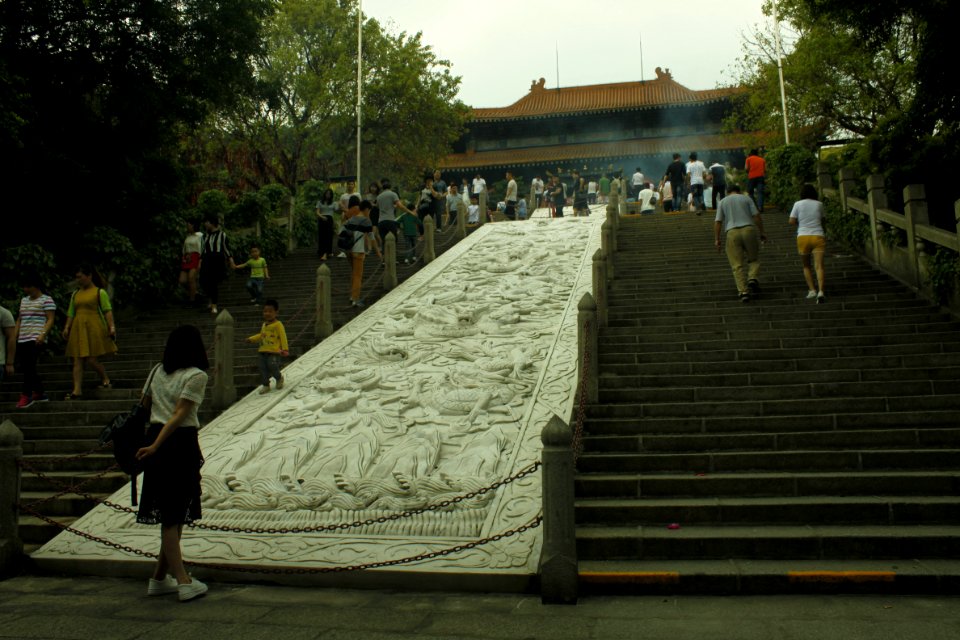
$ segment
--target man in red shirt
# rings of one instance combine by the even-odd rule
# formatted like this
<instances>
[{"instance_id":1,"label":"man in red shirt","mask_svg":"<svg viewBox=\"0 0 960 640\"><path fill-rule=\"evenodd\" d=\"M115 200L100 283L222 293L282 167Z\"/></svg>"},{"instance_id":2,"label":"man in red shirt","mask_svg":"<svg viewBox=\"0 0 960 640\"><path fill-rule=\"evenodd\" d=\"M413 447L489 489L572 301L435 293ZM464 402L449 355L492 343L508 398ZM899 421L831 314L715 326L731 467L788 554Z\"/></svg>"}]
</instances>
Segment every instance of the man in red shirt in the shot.
<instances>
[{"instance_id":1,"label":"man in red shirt","mask_svg":"<svg viewBox=\"0 0 960 640\"><path fill-rule=\"evenodd\" d=\"M763 208L763 194L765 179L765 161L759 154L757 149L752 149L749 155L746 159L745 168L748 173L748 191L749 195L754 201L758 210L762 212Z\"/></svg>"}]
</instances>

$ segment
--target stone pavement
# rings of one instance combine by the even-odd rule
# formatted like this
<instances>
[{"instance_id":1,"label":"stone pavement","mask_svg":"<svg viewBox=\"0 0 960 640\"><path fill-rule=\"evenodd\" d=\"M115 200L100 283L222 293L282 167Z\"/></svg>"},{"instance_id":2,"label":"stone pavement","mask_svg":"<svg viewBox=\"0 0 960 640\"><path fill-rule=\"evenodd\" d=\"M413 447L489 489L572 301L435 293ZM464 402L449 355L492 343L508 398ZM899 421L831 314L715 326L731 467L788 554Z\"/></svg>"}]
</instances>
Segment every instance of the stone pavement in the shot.
<instances>
[{"instance_id":1,"label":"stone pavement","mask_svg":"<svg viewBox=\"0 0 960 640\"><path fill-rule=\"evenodd\" d=\"M960 637L960 599L955 597L885 596L630 597L604 596L583 598L577 606L542 606L538 595L365 591L212 583L208 596L182 605L172 596L149 598L145 595L146 581L114 578L17 576L0 582L0 638L38 638L90 640L165 639L239 640L273 638L284 640L361 638L365 640L462 639L587 639L608 640L643 638L678 640L862 640L953 640Z\"/></svg>"}]
</instances>

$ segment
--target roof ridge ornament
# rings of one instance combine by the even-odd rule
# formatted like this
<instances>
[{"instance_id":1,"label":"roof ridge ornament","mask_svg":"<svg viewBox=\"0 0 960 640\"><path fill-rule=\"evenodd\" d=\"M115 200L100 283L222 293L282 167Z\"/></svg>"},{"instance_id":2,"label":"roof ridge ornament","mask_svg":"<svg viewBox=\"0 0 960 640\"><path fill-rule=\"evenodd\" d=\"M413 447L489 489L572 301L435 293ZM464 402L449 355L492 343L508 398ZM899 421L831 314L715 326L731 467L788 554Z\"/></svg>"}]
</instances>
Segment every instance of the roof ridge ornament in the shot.
<instances>
[{"instance_id":1,"label":"roof ridge ornament","mask_svg":"<svg viewBox=\"0 0 960 640\"><path fill-rule=\"evenodd\" d=\"M530 89L530 92L542 91L545 90L545 78L541 77L538 81L532 81Z\"/></svg>"},{"instance_id":2,"label":"roof ridge ornament","mask_svg":"<svg viewBox=\"0 0 960 640\"><path fill-rule=\"evenodd\" d=\"M672 75L670 72L669 68L663 69L660 67L656 67L655 71L657 76L657 80L672 80Z\"/></svg>"}]
</instances>

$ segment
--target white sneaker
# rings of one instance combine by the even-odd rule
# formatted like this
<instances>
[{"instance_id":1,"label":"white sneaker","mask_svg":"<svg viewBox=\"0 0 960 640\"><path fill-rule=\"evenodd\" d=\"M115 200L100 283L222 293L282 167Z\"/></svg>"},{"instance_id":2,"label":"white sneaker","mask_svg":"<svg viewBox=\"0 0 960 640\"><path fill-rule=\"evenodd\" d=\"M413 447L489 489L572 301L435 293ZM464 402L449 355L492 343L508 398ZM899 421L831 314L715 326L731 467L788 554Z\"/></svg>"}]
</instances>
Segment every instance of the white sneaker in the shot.
<instances>
[{"instance_id":1,"label":"white sneaker","mask_svg":"<svg viewBox=\"0 0 960 640\"><path fill-rule=\"evenodd\" d=\"M266 394L270 392L270 387L269 385L265 385L260 387L259 394L262 394L260 395Z\"/></svg>"},{"instance_id":2,"label":"white sneaker","mask_svg":"<svg viewBox=\"0 0 960 640\"><path fill-rule=\"evenodd\" d=\"M191 583L177 585L178 595L179 602L185 602L203 595L208 591L207 585L206 585L195 578L193 578Z\"/></svg>"},{"instance_id":3,"label":"white sneaker","mask_svg":"<svg viewBox=\"0 0 960 640\"><path fill-rule=\"evenodd\" d=\"M178 584L175 578L169 574L162 580L158 580L151 578L148 581L147 596L156 596L165 595L178 592Z\"/></svg>"},{"instance_id":4,"label":"white sneaker","mask_svg":"<svg viewBox=\"0 0 960 640\"><path fill-rule=\"evenodd\" d=\"M807 296L806 294L806 299L813 299L817 297L817 292L814 290L809 290Z\"/></svg>"},{"instance_id":5,"label":"white sneaker","mask_svg":"<svg viewBox=\"0 0 960 640\"><path fill-rule=\"evenodd\" d=\"M339 258L346 258L346 254L342 251L338 253L336 257Z\"/></svg>"}]
</instances>

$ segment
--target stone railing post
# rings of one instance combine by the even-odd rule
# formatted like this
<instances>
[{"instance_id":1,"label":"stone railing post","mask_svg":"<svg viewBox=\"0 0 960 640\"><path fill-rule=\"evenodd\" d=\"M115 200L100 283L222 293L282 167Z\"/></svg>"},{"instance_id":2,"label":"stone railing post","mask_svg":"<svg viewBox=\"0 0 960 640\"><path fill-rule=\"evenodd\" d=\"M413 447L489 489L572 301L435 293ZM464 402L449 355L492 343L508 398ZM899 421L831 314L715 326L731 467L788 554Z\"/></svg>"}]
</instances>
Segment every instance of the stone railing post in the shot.
<instances>
[{"instance_id":1,"label":"stone railing post","mask_svg":"<svg viewBox=\"0 0 960 640\"><path fill-rule=\"evenodd\" d=\"M534 186L531 184L528 197L527 208L528 213L527 215L528 219L532 217L534 210L535 212L536 199Z\"/></svg>"},{"instance_id":2,"label":"stone railing post","mask_svg":"<svg viewBox=\"0 0 960 640\"><path fill-rule=\"evenodd\" d=\"M578 305L578 358L577 367L581 376L586 375L585 389L586 394L585 403L598 403L599 393L599 382L598 369L596 365L598 344L598 319L597 314L598 308L594 297L588 292L583 295ZM585 354L588 354L589 363L586 371L581 370Z\"/></svg>"},{"instance_id":3,"label":"stone railing post","mask_svg":"<svg viewBox=\"0 0 960 640\"><path fill-rule=\"evenodd\" d=\"M23 550L18 528L18 518L21 484L21 474L18 462L23 456L23 433L9 420L4 420L0 427L0 574L8 574L18 562Z\"/></svg>"},{"instance_id":4,"label":"stone railing post","mask_svg":"<svg viewBox=\"0 0 960 640\"><path fill-rule=\"evenodd\" d=\"M574 453L571 446L573 438L570 427L554 415L542 431L542 486L543 542L540 561L541 601L545 604L576 604L578 592L578 567L576 549L574 506Z\"/></svg>"},{"instance_id":5,"label":"stone railing post","mask_svg":"<svg viewBox=\"0 0 960 640\"><path fill-rule=\"evenodd\" d=\"M618 217L615 212L611 213L608 208L606 212L606 219L603 224L609 225L611 235L610 240L610 251L611 255L618 252L618 228L619 224L617 219Z\"/></svg>"},{"instance_id":6,"label":"stone railing post","mask_svg":"<svg viewBox=\"0 0 960 640\"><path fill-rule=\"evenodd\" d=\"M221 411L232 405L237 400L237 392L234 380L234 345L235 321L229 311L225 310L217 315L214 340L214 381L212 393L212 405L215 410Z\"/></svg>"},{"instance_id":7,"label":"stone railing post","mask_svg":"<svg viewBox=\"0 0 960 640\"><path fill-rule=\"evenodd\" d=\"M619 214L622 215L626 215L627 212L626 208L627 200L627 180L621 177L620 181Z\"/></svg>"},{"instance_id":8,"label":"stone railing post","mask_svg":"<svg viewBox=\"0 0 960 640\"><path fill-rule=\"evenodd\" d=\"M291 195L289 200L288 215L288 223L287 236L288 250L292 252L295 248L294 226L295 222L295 205L296 201L295 196Z\"/></svg>"},{"instance_id":9,"label":"stone railing post","mask_svg":"<svg viewBox=\"0 0 960 640\"><path fill-rule=\"evenodd\" d=\"M483 188L480 193L478 198L479 212L479 217L478 224L482 225L486 222L487 210L487 192L486 188Z\"/></svg>"},{"instance_id":10,"label":"stone railing post","mask_svg":"<svg viewBox=\"0 0 960 640\"><path fill-rule=\"evenodd\" d=\"M315 339L318 343L333 333L332 310L331 273L329 267L323 263L316 271L316 304L315 327Z\"/></svg>"},{"instance_id":11,"label":"stone railing post","mask_svg":"<svg viewBox=\"0 0 960 640\"><path fill-rule=\"evenodd\" d=\"M596 303L597 311L597 322L598 326L607 326L607 290L606 267L606 256L601 249L597 249L593 256L592 268L593 296Z\"/></svg>"},{"instance_id":12,"label":"stone railing post","mask_svg":"<svg viewBox=\"0 0 960 640\"><path fill-rule=\"evenodd\" d=\"M918 287L922 287L926 268L923 258L925 254L923 241L916 236L915 226L919 224L929 226L929 219L924 185L913 184L905 187L903 191L904 205L904 212L906 221L907 245L910 256L910 263L913 270L914 280L913 284Z\"/></svg>"},{"instance_id":13,"label":"stone railing post","mask_svg":"<svg viewBox=\"0 0 960 640\"><path fill-rule=\"evenodd\" d=\"M852 193L855 183L855 172L850 168L845 167L839 170L839 189L841 201L842 215L848 215L847 204L847 199Z\"/></svg>"},{"instance_id":14,"label":"stone railing post","mask_svg":"<svg viewBox=\"0 0 960 640\"><path fill-rule=\"evenodd\" d=\"M606 257L605 268L607 282L612 281L614 276L613 260L616 242L616 236L613 230L613 226L609 220L605 220L601 226L601 250Z\"/></svg>"},{"instance_id":15,"label":"stone railing post","mask_svg":"<svg viewBox=\"0 0 960 640\"><path fill-rule=\"evenodd\" d=\"M619 214L619 205L613 206L609 204L605 207L606 219L611 222L615 236L619 233L621 220Z\"/></svg>"},{"instance_id":16,"label":"stone railing post","mask_svg":"<svg viewBox=\"0 0 960 640\"><path fill-rule=\"evenodd\" d=\"M384 250L383 248L384 263L383 286L387 292L397 287L396 256L397 239L395 234L388 232L384 238Z\"/></svg>"},{"instance_id":17,"label":"stone railing post","mask_svg":"<svg viewBox=\"0 0 960 640\"><path fill-rule=\"evenodd\" d=\"M435 240L436 224L432 215L428 215L423 219L424 235L424 244L422 257L424 264L428 264L436 259L435 246Z\"/></svg>"},{"instance_id":18,"label":"stone railing post","mask_svg":"<svg viewBox=\"0 0 960 640\"><path fill-rule=\"evenodd\" d=\"M823 189L828 188L832 188L833 184L832 178L827 164L823 162L817 162L817 187L822 200L823 194Z\"/></svg>"},{"instance_id":19,"label":"stone railing post","mask_svg":"<svg viewBox=\"0 0 960 640\"><path fill-rule=\"evenodd\" d=\"M872 174L866 180L867 189L872 247L872 258L874 263L879 265L880 261L880 252L878 230L879 232L879 224L877 213L878 209L886 209L888 205L885 189L885 183L882 175Z\"/></svg>"},{"instance_id":20,"label":"stone railing post","mask_svg":"<svg viewBox=\"0 0 960 640\"><path fill-rule=\"evenodd\" d=\"M461 240L465 238L467 234L466 229L466 224L469 213L468 207L465 206L461 203L457 203L456 231L457 237Z\"/></svg>"}]
</instances>

